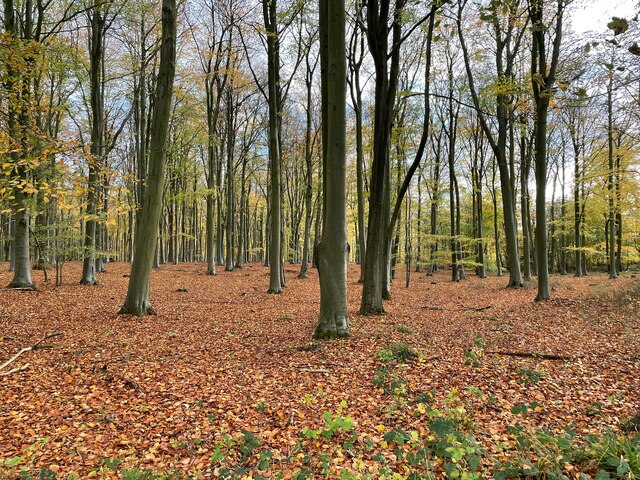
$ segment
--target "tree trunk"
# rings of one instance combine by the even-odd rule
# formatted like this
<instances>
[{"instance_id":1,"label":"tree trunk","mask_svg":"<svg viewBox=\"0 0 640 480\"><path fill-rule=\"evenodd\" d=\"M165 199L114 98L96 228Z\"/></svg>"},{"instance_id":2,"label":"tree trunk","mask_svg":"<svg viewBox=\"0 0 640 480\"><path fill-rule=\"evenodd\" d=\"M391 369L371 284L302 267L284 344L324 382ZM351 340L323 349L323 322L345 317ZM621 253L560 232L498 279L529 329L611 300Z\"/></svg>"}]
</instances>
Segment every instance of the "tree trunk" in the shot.
<instances>
[{"instance_id":1,"label":"tree trunk","mask_svg":"<svg viewBox=\"0 0 640 480\"><path fill-rule=\"evenodd\" d=\"M305 164L306 168L305 172L306 180L305 203L305 221L303 245L303 253L299 278L308 278L308 266L310 258L310 241L312 218L313 180L313 167L312 162L313 158L311 133L312 129L312 97L313 75L317 62L317 56L313 67L311 64L307 55L306 66L307 67L305 80L306 90L306 107L305 111L306 115L305 134Z\"/></svg>"},{"instance_id":2,"label":"tree trunk","mask_svg":"<svg viewBox=\"0 0 640 480\"><path fill-rule=\"evenodd\" d=\"M84 258L82 274L80 283L84 285L97 285L95 258L96 254L97 213L99 197L99 185L100 171L99 167L101 161L104 124L104 102L102 86L102 79L104 55L105 16L101 5L95 5L92 9L90 16L90 31L91 35L90 48L90 93L92 121L91 126L91 138L90 155L88 159L88 187L84 247Z\"/></svg>"},{"instance_id":3,"label":"tree trunk","mask_svg":"<svg viewBox=\"0 0 640 480\"><path fill-rule=\"evenodd\" d=\"M532 25L532 53L531 58L532 88L536 105L535 149L536 205L536 249L538 280L538 291L536 300L544 300L550 298L549 277L549 268L547 244L546 203L547 161L547 124L548 110L555 81L556 71L558 65L562 35L562 23L564 8L563 0L558 0L555 21L555 36L552 42L554 47L549 61L547 57L546 28L543 22L544 16L544 0L530 0L529 14Z\"/></svg>"},{"instance_id":4,"label":"tree trunk","mask_svg":"<svg viewBox=\"0 0 640 480\"><path fill-rule=\"evenodd\" d=\"M270 190L270 243L269 248L270 280L268 292L277 294L282 292L283 281L282 276L281 238L282 218L281 169L280 130L278 92L280 87L279 62L279 45L277 19L276 0L263 0L263 10L264 22L267 34L268 81L269 131Z\"/></svg>"},{"instance_id":5,"label":"tree trunk","mask_svg":"<svg viewBox=\"0 0 640 480\"><path fill-rule=\"evenodd\" d=\"M173 85L175 73L176 39L176 19L177 13L176 0L162 0L162 33L159 68L155 95L156 103L153 115L149 162L149 172L139 229L135 244L135 252L126 299L120 313L127 313L139 316L154 312L151 306L149 294L151 273L158 233L158 224L162 207L166 162L166 143L171 109Z\"/></svg>"},{"instance_id":6,"label":"tree trunk","mask_svg":"<svg viewBox=\"0 0 640 480\"><path fill-rule=\"evenodd\" d=\"M234 267L233 253L234 243L235 207L234 180L234 160L233 162L235 140L234 135L234 105L232 92L232 88L230 85L227 90L227 140L226 144L227 150L226 154L227 160L226 172L227 178L226 192L227 198L226 237L225 271L232 271Z\"/></svg>"},{"instance_id":7,"label":"tree trunk","mask_svg":"<svg viewBox=\"0 0 640 480\"><path fill-rule=\"evenodd\" d=\"M323 139L326 145L323 161L326 181L324 185L326 203L324 232L318 247L318 269L320 281L320 319L313 338L321 339L349 336L349 327L347 301L347 276L348 252L346 214L346 71L345 48L345 0L320 0L320 38L324 45L320 50L321 54L327 58L322 60L322 79L326 86L322 100L326 107L322 109L324 114L323 122L327 127L327 134Z\"/></svg>"},{"instance_id":8,"label":"tree trunk","mask_svg":"<svg viewBox=\"0 0 640 480\"><path fill-rule=\"evenodd\" d=\"M614 187L614 150L613 127L613 99L612 95L613 89L613 67L609 72L609 80L607 89L608 141L608 176L607 180L608 200L608 240L609 278L616 278L617 274L615 248L615 210Z\"/></svg>"}]
</instances>

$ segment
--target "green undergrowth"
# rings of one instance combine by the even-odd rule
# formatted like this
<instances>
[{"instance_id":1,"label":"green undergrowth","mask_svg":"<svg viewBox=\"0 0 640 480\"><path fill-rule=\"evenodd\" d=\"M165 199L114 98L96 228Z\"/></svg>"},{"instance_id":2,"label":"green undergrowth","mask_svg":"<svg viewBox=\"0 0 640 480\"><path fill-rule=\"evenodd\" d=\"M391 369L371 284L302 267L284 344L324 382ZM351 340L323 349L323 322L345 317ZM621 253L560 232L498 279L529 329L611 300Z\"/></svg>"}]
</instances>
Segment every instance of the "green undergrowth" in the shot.
<instances>
[{"instance_id":1,"label":"green undergrowth","mask_svg":"<svg viewBox=\"0 0 640 480\"><path fill-rule=\"evenodd\" d=\"M473 385L462 391L455 388L447 392L413 391L405 377L414 360L420 362L419 354L405 345L393 345L375 355L379 364L371 380L384 399L373 414L381 422L376 426L359 424L362 409L343 401L331 411L325 411L286 442L289 446L283 449L281 439L266 431L221 432L210 438L202 438L199 446L206 448L209 463L198 471L181 469L163 472L135 468L139 461L136 457L104 458L88 474L59 476L49 468L34 468L47 442L43 440L24 450L21 455L0 460L0 479L59 479L68 480L84 478L140 480L176 480L206 478L239 479L359 479L426 480L446 478L466 480L487 479L560 479L573 480L640 479L640 440L636 420L631 419L622 431L606 431L598 435L580 435L569 427L559 432L525 426L519 422L538 407L537 403L515 405L510 410L515 422L504 432L488 432L476 423L481 415L503 408L503 402ZM523 368L519 372L522 383L535 384L544 376L543 372ZM482 359L483 341L476 340L470 364ZM299 403L310 408L317 400L307 394Z\"/></svg>"},{"instance_id":2,"label":"green undergrowth","mask_svg":"<svg viewBox=\"0 0 640 480\"><path fill-rule=\"evenodd\" d=\"M581 436L569 428L559 433L541 429L526 428L519 424L509 427L506 440L490 446L482 445L477 439L484 433L475 427L467 415L468 406L453 393L447 397L451 404L439 409L423 401L434 398L433 392L411 403L414 416L422 417L425 428L420 430L406 430L398 426L380 426L372 433L359 432L344 403L333 413L324 411L322 427L301 429L298 440L288 456L279 455L256 433L243 430L238 434L224 434L217 438L210 456L208 474L222 479L278 479L288 477L298 480L318 478L361 479L401 479L412 480L447 478L468 480L490 478L499 479L566 479L595 480L640 478L640 433L627 434L609 431L599 435ZM101 464L87 474L59 476L51 469L33 469L34 452L47 444L44 440L26 450L22 455L0 460L0 479L42 479L121 478L127 480L175 480L205 478L205 472L157 471L123 467L136 461L130 458L102 459Z\"/></svg>"}]
</instances>

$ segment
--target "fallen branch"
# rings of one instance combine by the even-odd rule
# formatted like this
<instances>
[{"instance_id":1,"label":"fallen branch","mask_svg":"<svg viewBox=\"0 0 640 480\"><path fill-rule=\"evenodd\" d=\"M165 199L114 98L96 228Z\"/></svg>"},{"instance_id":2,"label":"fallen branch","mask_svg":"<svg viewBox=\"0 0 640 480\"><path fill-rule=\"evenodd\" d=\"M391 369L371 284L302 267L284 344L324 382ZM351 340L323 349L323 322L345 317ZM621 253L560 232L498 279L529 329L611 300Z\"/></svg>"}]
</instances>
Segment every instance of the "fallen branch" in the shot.
<instances>
[{"instance_id":1,"label":"fallen branch","mask_svg":"<svg viewBox=\"0 0 640 480\"><path fill-rule=\"evenodd\" d=\"M41 339L34 344L28 347L24 347L19 351L12 357L0 366L0 371L7 367L17 359L23 354L27 352L39 349L53 348L51 346L43 345L41 344L46 340L60 335L60 333L58 332L45 333L45 335ZM7 375L15 371L19 371L19 369L14 369L10 371L2 374ZM25 364L21 369L27 369L29 364Z\"/></svg>"},{"instance_id":2,"label":"fallen branch","mask_svg":"<svg viewBox=\"0 0 640 480\"><path fill-rule=\"evenodd\" d=\"M461 308L447 308L436 306L420 306L419 308L427 310L438 311L485 311L494 307L491 305L480 307L470 307L462 305Z\"/></svg>"},{"instance_id":3,"label":"fallen branch","mask_svg":"<svg viewBox=\"0 0 640 480\"><path fill-rule=\"evenodd\" d=\"M29 368L30 364L31 363L27 363L19 367L17 367L2 373L3 376L7 376L13 373L20 372L18 371L23 371Z\"/></svg>"},{"instance_id":4,"label":"fallen branch","mask_svg":"<svg viewBox=\"0 0 640 480\"><path fill-rule=\"evenodd\" d=\"M327 375L331 373L329 370L323 369L303 368L299 370L303 372L314 373L319 373Z\"/></svg>"},{"instance_id":5,"label":"fallen branch","mask_svg":"<svg viewBox=\"0 0 640 480\"><path fill-rule=\"evenodd\" d=\"M498 351L488 351L487 354L501 355L514 357L533 358L537 358L549 360L574 360L577 358L567 356L548 354L544 354L532 352L520 352Z\"/></svg>"},{"instance_id":6,"label":"fallen branch","mask_svg":"<svg viewBox=\"0 0 640 480\"><path fill-rule=\"evenodd\" d=\"M467 311L484 311L493 308L492 304L487 306L479 307L471 307L463 306L463 309Z\"/></svg>"}]
</instances>

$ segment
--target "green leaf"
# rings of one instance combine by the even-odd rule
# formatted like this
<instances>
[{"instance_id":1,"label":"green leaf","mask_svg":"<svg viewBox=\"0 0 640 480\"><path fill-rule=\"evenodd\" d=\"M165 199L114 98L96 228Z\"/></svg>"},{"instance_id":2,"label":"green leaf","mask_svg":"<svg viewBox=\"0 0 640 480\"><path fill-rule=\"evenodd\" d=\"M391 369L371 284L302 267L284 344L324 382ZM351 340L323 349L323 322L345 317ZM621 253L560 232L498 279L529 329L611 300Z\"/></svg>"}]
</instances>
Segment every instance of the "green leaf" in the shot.
<instances>
[{"instance_id":1,"label":"green leaf","mask_svg":"<svg viewBox=\"0 0 640 480\"><path fill-rule=\"evenodd\" d=\"M525 403L521 404L515 405L511 408L511 412L515 415L521 414L525 416L528 412L528 407Z\"/></svg>"},{"instance_id":2,"label":"green leaf","mask_svg":"<svg viewBox=\"0 0 640 480\"><path fill-rule=\"evenodd\" d=\"M439 439L444 439L453 431L454 427L453 423L449 419L441 418L436 418L429 423L429 428Z\"/></svg>"},{"instance_id":3,"label":"green leaf","mask_svg":"<svg viewBox=\"0 0 640 480\"><path fill-rule=\"evenodd\" d=\"M629 27L629 23L626 19L618 17L612 17L612 21L607 24L607 28L613 31L615 36L625 33Z\"/></svg>"},{"instance_id":4,"label":"green leaf","mask_svg":"<svg viewBox=\"0 0 640 480\"><path fill-rule=\"evenodd\" d=\"M3 461L4 465L10 468L12 468L18 465L23 462L24 458L24 457L20 456L16 456L16 457L9 458Z\"/></svg>"},{"instance_id":5,"label":"green leaf","mask_svg":"<svg viewBox=\"0 0 640 480\"><path fill-rule=\"evenodd\" d=\"M629 465L627 461L625 460L621 460L616 470L617 474L621 476L626 474L629 470Z\"/></svg>"}]
</instances>

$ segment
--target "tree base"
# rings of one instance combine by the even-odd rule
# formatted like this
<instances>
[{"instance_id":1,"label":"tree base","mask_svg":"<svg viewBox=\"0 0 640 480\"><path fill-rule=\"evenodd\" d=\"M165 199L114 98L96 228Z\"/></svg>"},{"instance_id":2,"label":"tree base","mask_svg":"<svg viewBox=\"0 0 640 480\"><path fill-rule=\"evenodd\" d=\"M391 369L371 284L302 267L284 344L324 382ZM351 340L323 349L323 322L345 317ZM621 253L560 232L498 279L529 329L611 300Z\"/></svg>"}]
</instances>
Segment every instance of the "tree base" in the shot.
<instances>
[{"instance_id":1,"label":"tree base","mask_svg":"<svg viewBox=\"0 0 640 480\"><path fill-rule=\"evenodd\" d=\"M361 308L359 314L364 316L373 315L386 315L387 313L382 306L378 308L376 307L377 308L372 308L364 309L366 308Z\"/></svg>"},{"instance_id":2,"label":"tree base","mask_svg":"<svg viewBox=\"0 0 640 480\"><path fill-rule=\"evenodd\" d=\"M144 307L127 308L124 304L120 309L117 314L120 315L131 315L140 317L148 315L153 315L153 316L157 315L157 312L152 306Z\"/></svg>"},{"instance_id":3,"label":"tree base","mask_svg":"<svg viewBox=\"0 0 640 480\"><path fill-rule=\"evenodd\" d=\"M96 280L90 280L82 279L80 282L81 285L88 286L95 286L99 285L98 281Z\"/></svg>"},{"instance_id":4,"label":"tree base","mask_svg":"<svg viewBox=\"0 0 640 480\"><path fill-rule=\"evenodd\" d=\"M280 288L270 287L267 292L269 294L281 294L282 292L282 288Z\"/></svg>"},{"instance_id":5,"label":"tree base","mask_svg":"<svg viewBox=\"0 0 640 480\"><path fill-rule=\"evenodd\" d=\"M327 317L321 318L313 336L314 339L319 340L328 340L338 338L350 337L348 317L345 315L328 315Z\"/></svg>"},{"instance_id":6,"label":"tree base","mask_svg":"<svg viewBox=\"0 0 640 480\"><path fill-rule=\"evenodd\" d=\"M5 288L9 289L24 290L37 290L37 286L33 283L19 282L12 282Z\"/></svg>"}]
</instances>

